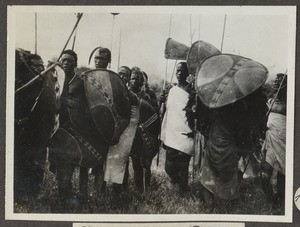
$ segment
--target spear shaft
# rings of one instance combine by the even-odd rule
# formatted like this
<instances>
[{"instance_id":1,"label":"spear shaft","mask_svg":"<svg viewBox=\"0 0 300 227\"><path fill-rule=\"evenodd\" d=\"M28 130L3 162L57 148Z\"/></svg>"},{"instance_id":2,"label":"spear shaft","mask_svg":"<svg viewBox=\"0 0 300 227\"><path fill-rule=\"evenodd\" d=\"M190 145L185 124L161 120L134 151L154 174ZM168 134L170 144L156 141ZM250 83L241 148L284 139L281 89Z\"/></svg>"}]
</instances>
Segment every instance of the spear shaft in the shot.
<instances>
[{"instance_id":1,"label":"spear shaft","mask_svg":"<svg viewBox=\"0 0 300 227\"><path fill-rule=\"evenodd\" d=\"M77 20L69 37L58 58L57 61L59 61L61 57L69 42L71 38L79 23L82 17L83 13L78 13L77 16Z\"/></svg>"}]
</instances>

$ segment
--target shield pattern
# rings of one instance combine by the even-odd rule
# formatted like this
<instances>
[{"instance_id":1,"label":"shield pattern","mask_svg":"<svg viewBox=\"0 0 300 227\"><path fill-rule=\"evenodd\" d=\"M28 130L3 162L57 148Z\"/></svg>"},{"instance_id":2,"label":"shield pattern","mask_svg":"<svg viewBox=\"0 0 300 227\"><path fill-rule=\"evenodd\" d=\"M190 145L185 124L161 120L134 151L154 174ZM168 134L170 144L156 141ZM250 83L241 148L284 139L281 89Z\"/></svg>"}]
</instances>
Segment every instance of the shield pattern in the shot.
<instances>
[{"instance_id":1,"label":"shield pattern","mask_svg":"<svg viewBox=\"0 0 300 227\"><path fill-rule=\"evenodd\" d=\"M241 56L226 54L221 54L210 57L203 61L198 70L195 81L196 83L196 89L199 97L205 105L211 108L217 108L225 106L245 97L256 90L262 85L264 84L268 76L268 71L266 67L259 63L250 59Z\"/></svg>"},{"instance_id":2,"label":"shield pattern","mask_svg":"<svg viewBox=\"0 0 300 227\"><path fill-rule=\"evenodd\" d=\"M111 145L118 143L120 136L123 132L129 123L130 117L130 103L128 93L126 86L122 80L117 74L112 71L104 69L97 69L88 71L83 74L84 84L86 95L87 100L91 115L96 126L98 130L106 142Z\"/></svg>"},{"instance_id":3,"label":"shield pattern","mask_svg":"<svg viewBox=\"0 0 300 227\"><path fill-rule=\"evenodd\" d=\"M191 75L195 75L196 72L199 65L202 61L211 56L221 54L221 53L217 48L210 44L206 42L202 41L199 40L192 44L191 48L190 48L186 59L189 72Z\"/></svg>"}]
</instances>

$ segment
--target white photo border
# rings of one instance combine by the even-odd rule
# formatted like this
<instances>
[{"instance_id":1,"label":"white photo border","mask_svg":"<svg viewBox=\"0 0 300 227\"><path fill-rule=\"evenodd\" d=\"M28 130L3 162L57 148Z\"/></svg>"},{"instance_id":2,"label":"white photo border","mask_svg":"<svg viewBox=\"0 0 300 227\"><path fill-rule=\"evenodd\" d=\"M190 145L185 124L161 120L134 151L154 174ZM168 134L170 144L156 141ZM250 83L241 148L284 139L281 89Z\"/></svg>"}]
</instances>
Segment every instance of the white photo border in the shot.
<instances>
[{"instance_id":1,"label":"white photo border","mask_svg":"<svg viewBox=\"0 0 300 227\"><path fill-rule=\"evenodd\" d=\"M16 6L7 6L7 29L8 33L7 40L7 79L6 122L6 168L5 207L5 219L10 220L70 221L103 222L166 222L170 221L174 222L189 221L193 222L202 221L212 221L261 222L292 222L293 190L293 176L294 136L295 77L296 33L296 6L74 6L70 7L66 6ZM211 13L220 14L242 14L252 15L256 14L267 15L287 15L289 19L288 66L288 76L287 113L286 168L286 188L285 215L255 215L211 214L192 214L186 215L182 214L170 215L149 215L96 214L22 214L13 212L13 162L14 108L14 73L15 45L16 14L20 12L36 12L41 13L50 11L57 13L83 12L84 13L109 13L115 11L122 13L187 14L207 14Z\"/></svg>"}]
</instances>

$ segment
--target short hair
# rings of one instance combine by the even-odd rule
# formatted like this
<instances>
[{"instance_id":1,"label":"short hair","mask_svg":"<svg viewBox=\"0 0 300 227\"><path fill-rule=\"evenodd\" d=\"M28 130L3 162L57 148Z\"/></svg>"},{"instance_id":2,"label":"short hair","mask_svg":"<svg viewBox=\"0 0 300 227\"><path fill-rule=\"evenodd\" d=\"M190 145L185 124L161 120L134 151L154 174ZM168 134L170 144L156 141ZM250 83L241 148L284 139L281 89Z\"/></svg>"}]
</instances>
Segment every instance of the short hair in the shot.
<instances>
[{"instance_id":1,"label":"short hair","mask_svg":"<svg viewBox=\"0 0 300 227\"><path fill-rule=\"evenodd\" d=\"M177 66L180 65L183 67L187 74L186 77L190 76L189 75L189 71L187 65L187 63L185 62L179 62L177 65Z\"/></svg>"},{"instance_id":2,"label":"short hair","mask_svg":"<svg viewBox=\"0 0 300 227\"><path fill-rule=\"evenodd\" d=\"M131 75L134 73L138 75L140 82L143 83L144 81L144 77L142 71L139 69L141 68L139 68L135 66L135 68L134 66L131 70Z\"/></svg>"},{"instance_id":3,"label":"short hair","mask_svg":"<svg viewBox=\"0 0 300 227\"><path fill-rule=\"evenodd\" d=\"M137 66L133 66L131 69L131 71L138 71L142 72L140 68Z\"/></svg>"},{"instance_id":4,"label":"short hair","mask_svg":"<svg viewBox=\"0 0 300 227\"><path fill-rule=\"evenodd\" d=\"M180 62L176 65L181 65L188 71L187 63L185 62Z\"/></svg>"},{"instance_id":5,"label":"short hair","mask_svg":"<svg viewBox=\"0 0 300 227\"><path fill-rule=\"evenodd\" d=\"M123 68L127 70L130 75L131 73L131 69L129 67L125 66L121 66L119 69L119 71L122 67Z\"/></svg>"},{"instance_id":6,"label":"short hair","mask_svg":"<svg viewBox=\"0 0 300 227\"><path fill-rule=\"evenodd\" d=\"M38 62L36 61L40 62L43 62L42 58L38 55L36 54L30 54L25 57L26 62L34 62L32 61Z\"/></svg>"},{"instance_id":7,"label":"short hair","mask_svg":"<svg viewBox=\"0 0 300 227\"><path fill-rule=\"evenodd\" d=\"M74 57L75 62L75 66L77 66L77 63L78 59L77 55L73 50L69 49L68 50L64 50L62 53L62 56L64 54L68 54Z\"/></svg>"},{"instance_id":8,"label":"short hair","mask_svg":"<svg viewBox=\"0 0 300 227\"><path fill-rule=\"evenodd\" d=\"M111 61L111 52L108 48L102 47L100 47L98 51L100 53L98 54L103 53L107 53L109 62Z\"/></svg>"}]
</instances>

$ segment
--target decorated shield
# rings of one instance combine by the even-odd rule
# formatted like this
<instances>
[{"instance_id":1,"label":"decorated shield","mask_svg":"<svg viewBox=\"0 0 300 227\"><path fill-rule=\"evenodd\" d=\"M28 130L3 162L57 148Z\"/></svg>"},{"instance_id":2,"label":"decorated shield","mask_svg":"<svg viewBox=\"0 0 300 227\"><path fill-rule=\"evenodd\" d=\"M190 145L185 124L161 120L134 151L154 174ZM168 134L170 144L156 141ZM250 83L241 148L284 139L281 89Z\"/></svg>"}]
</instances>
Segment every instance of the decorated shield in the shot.
<instances>
[{"instance_id":1,"label":"decorated shield","mask_svg":"<svg viewBox=\"0 0 300 227\"><path fill-rule=\"evenodd\" d=\"M139 132L141 135L144 143L143 158L144 163L150 167L152 160L158 152L159 148L159 141L158 136L160 132L160 128L161 126L160 122L160 118L157 112L153 107L152 105L147 102L143 100L140 101L139 112L140 117Z\"/></svg>"},{"instance_id":2,"label":"decorated shield","mask_svg":"<svg viewBox=\"0 0 300 227\"><path fill-rule=\"evenodd\" d=\"M196 75L196 87L198 95L205 105L211 108L216 108L231 104L257 90L260 86L264 84L268 76L268 71L266 67L259 63L250 59L245 58L241 56L226 54L221 54L210 57L203 61Z\"/></svg>"},{"instance_id":3,"label":"decorated shield","mask_svg":"<svg viewBox=\"0 0 300 227\"><path fill-rule=\"evenodd\" d=\"M60 97L63 91L65 79L65 75L64 71L60 65L59 64L55 64L55 66L53 68L52 72L53 76L55 79L55 81L57 81L55 85L56 87L56 91L58 96Z\"/></svg>"},{"instance_id":4,"label":"decorated shield","mask_svg":"<svg viewBox=\"0 0 300 227\"><path fill-rule=\"evenodd\" d=\"M192 44L192 45L187 55L187 60L186 58L188 68L191 75L195 75L196 72L199 65L205 59L209 57L214 55L221 54L221 53L217 48L210 44L206 42L202 41L199 40Z\"/></svg>"},{"instance_id":5,"label":"decorated shield","mask_svg":"<svg viewBox=\"0 0 300 227\"><path fill-rule=\"evenodd\" d=\"M126 86L120 77L115 73L109 70L103 69L96 69L88 71L83 74L85 89L87 100L91 115L96 126L100 133L107 143L112 144L118 143L120 136L123 132L129 123L130 117L130 103L128 93Z\"/></svg>"}]
</instances>

